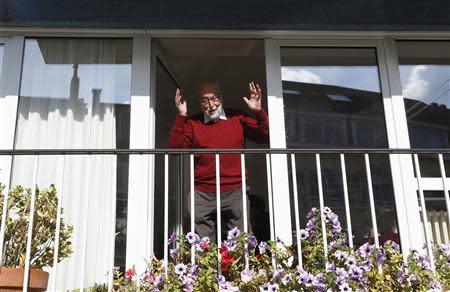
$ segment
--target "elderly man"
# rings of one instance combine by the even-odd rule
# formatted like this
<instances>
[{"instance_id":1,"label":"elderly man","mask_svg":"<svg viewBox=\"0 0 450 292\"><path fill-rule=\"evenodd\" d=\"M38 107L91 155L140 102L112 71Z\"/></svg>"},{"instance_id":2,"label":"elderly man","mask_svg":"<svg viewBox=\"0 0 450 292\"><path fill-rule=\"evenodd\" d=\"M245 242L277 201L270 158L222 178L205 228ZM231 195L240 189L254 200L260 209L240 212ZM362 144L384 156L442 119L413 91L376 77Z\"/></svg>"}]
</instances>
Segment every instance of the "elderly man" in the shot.
<instances>
[{"instance_id":1,"label":"elderly man","mask_svg":"<svg viewBox=\"0 0 450 292\"><path fill-rule=\"evenodd\" d=\"M223 109L223 101L222 90L218 84L209 82L200 87L198 95L198 100L202 114L187 118L187 104L178 88L175 97L175 103L178 113L174 124L170 132L169 141L169 148L217 149L232 148L245 148L245 137L257 143L268 143L269 137L269 130L268 117L261 104L261 90L258 84L251 82L249 86L250 96L242 98L252 112L255 118L249 116L240 110ZM195 218L196 232L201 236L208 236L211 240L215 241L216 219L216 182L215 159L214 154L197 154L194 159L195 183ZM220 159L220 181L222 221L227 229L235 227L242 229L244 225L242 214L242 184L240 154L221 154Z\"/></svg>"}]
</instances>

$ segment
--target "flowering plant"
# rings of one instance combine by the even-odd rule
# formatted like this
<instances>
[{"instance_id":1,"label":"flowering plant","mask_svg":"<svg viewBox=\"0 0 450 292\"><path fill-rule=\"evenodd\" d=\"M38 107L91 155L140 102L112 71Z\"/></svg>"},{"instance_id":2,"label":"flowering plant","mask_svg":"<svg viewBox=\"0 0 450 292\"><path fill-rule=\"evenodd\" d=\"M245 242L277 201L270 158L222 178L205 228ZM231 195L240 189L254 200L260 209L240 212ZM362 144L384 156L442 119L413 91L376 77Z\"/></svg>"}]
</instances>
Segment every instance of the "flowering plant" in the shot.
<instances>
[{"instance_id":1,"label":"flowering plant","mask_svg":"<svg viewBox=\"0 0 450 292\"><path fill-rule=\"evenodd\" d=\"M25 266L28 230L31 204L31 200L32 190L21 186L15 186L9 192L7 204L4 209L5 192L4 194L5 185L0 184L0 225L2 222L2 213L5 208L6 214L3 248L4 252L0 266L22 268ZM41 269L44 267L53 265L54 253L54 247L56 239L55 235L57 228L57 216L58 196L55 186L50 184L49 188L36 190L34 218L32 232L34 238L31 243L30 262L30 267L34 269ZM65 218L61 217L59 229L59 239L58 262L68 257L72 254L72 246L71 239L73 232L73 226L69 224ZM61 210L62 216L65 210Z\"/></svg>"},{"instance_id":2,"label":"flowering plant","mask_svg":"<svg viewBox=\"0 0 450 292\"><path fill-rule=\"evenodd\" d=\"M322 234L322 218L319 210L313 208L308 214L306 227L300 231L302 262L296 256L297 246L287 246L279 240L272 242L259 242L253 235L244 233L235 228L229 231L227 238L219 248L206 237L200 238L196 233L189 233L185 236L173 234L168 242L174 248L170 250L170 258L166 266L163 261L153 258L148 263L146 271L138 278L134 269L130 269L123 275L116 273L115 286L116 291L350 291L354 290L395 291L439 291L450 288L450 245L442 245L434 248L435 273L432 272L431 265L428 258L417 251L412 251L405 262L399 247L395 242L389 241L379 248L367 243L355 249L351 249L348 245L337 215L328 208L324 208L322 216L325 222L326 234ZM191 263L191 250L195 251L195 260ZM327 255L323 252L326 245Z\"/></svg>"}]
</instances>

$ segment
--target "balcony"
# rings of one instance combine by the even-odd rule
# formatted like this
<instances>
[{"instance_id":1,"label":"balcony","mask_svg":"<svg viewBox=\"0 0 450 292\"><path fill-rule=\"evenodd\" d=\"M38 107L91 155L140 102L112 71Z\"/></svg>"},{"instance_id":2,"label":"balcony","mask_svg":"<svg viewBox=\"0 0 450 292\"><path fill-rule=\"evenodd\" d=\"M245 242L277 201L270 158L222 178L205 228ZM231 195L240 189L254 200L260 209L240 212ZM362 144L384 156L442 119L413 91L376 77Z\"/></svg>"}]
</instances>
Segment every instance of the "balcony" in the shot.
<instances>
[{"instance_id":1,"label":"balcony","mask_svg":"<svg viewBox=\"0 0 450 292\"><path fill-rule=\"evenodd\" d=\"M220 190L220 173L221 155L239 155L241 162L243 219L250 224L238 227L244 231L252 230L265 240L282 239L285 243L296 245L298 259L302 255L300 232L304 216L312 206L322 210L328 206L339 215L350 247L357 247L368 241L378 247L389 239L399 243L406 254L410 248L426 244L425 252L432 254L432 244L448 243L450 235L449 224L450 149L247 149L169 150L141 149L125 150L75 149L69 150L43 149L39 150L0 150L0 157L13 159L11 186L21 184L32 189L30 218L35 217L34 207L37 189L45 188L53 182L58 190L56 225L60 226L61 216L74 226L72 245L74 254L58 263L58 244L54 245L53 267L43 268L50 273L49 290L82 289L97 283L107 283L112 290L113 266L142 267L144 262L133 262L136 253L142 259L146 256L155 255L167 262L169 254L168 241L171 232L186 233L195 229L195 219L186 217L186 213L195 214L195 204L187 204L186 201L195 202L194 189L194 159L196 155L215 155L216 190ZM151 184L142 187L149 199L145 204L146 214L136 214L136 206L127 205L129 199L137 195L133 190L135 165L144 165L150 169ZM33 266L30 262L31 247L37 238L32 224L28 224L23 265L25 269L24 281L28 280L28 270ZM134 243L139 239L129 233L139 234L141 227L149 232L141 240L148 243L147 250L136 250ZM8 196L5 191L0 234L0 242L4 243ZM216 226L217 244L220 248L225 231L220 224L223 214L216 212ZM327 256L327 237L323 234L325 259ZM413 245L412 233L423 240ZM438 176L428 177L421 174L430 170ZM407 179L405 164L413 175ZM120 166L124 161L129 163L129 169ZM216 209L220 211L220 200L216 200ZM407 192L405 183L415 191ZM149 217L147 221L141 222L142 215ZM75 181L73 177L83 177L83 181ZM426 222L426 229L416 222ZM256 178L250 174L251 170L258 173ZM2 243L0 255L5 257ZM250 196L250 207L245 198ZM411 206L418 206L413 210L406 208ZM322 227L326 223L321 215ZM222 194L216 191L217 199ZM56 243L60 235L56 232Z\"/></svg>"}]
</instances>

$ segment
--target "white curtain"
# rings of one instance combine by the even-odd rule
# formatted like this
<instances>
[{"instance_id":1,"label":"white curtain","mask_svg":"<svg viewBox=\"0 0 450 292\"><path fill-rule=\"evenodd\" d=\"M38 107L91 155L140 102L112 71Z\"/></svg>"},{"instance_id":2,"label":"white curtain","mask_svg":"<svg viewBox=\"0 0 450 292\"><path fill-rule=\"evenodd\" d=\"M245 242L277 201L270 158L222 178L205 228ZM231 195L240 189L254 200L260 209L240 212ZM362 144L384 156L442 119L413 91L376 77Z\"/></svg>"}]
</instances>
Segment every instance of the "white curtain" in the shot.
<instances>
[{"instance_id":1,"label":"white curtain","mask_svg":"<svg viewBox=\"0 0 450 292\"><path fill-rule=\"evenodd\" d=\"M57 148L62 149L99 148L116 148L116 127L114 104L111 98L117 91L116 87L118 71L114 65L117 54L114 40L79 40L50 39L46 40L26 40L25 56L18 116L15 149ZM63 216L74 228L72 243L73 254L58 264L55 276L55 269L46 269L51 273L48 290L62 290L86 287L95 283L106 283L108 273L113 266L114 254L114 239L116 188L116 157L111 155L80 156L40 156L37 181L38 187L45 188L54 183L62 199ZM20 184L28 187L32 186L34 157L22 157L14 158L12 176L12 186ZM52 285L56 276L57 287Z\"/></svg>"}]
</instances>

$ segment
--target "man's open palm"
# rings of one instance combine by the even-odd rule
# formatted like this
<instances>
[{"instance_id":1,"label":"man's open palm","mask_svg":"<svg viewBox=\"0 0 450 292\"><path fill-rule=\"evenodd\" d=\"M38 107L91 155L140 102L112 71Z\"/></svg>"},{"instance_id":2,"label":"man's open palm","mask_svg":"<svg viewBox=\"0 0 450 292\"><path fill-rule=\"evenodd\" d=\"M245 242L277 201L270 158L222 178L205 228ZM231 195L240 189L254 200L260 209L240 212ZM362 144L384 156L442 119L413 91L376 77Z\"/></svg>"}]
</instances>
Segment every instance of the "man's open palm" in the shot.
<instances>
[{"instance_id":1,"label":"man's open palm","mask_svg":"<svg viewBox=\"0 0 450 292\"><path fill-rule=\"evenodd\" d=\"M175 99L175 103L177 110L180 115L186 116L187 114L187 104L182 95L180 90L178 88L176 91Z\"/></svg>"},{"instance_id":2,"label":"man's open palm","mask_svg":"<svg viewBox=\"0 0 450 292\"><path fill-rule=\"evenodd\" d=\"M251 111L256 112L261 110L262 109L261 102L262 91L259 85L254 83L255 82L251 82L250 84L249 82L249 90L250 96L249 98L245 97L243 97L244 100Z\"/></svg>"}]
</instances>

